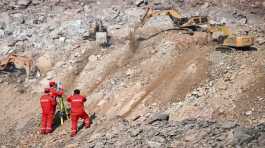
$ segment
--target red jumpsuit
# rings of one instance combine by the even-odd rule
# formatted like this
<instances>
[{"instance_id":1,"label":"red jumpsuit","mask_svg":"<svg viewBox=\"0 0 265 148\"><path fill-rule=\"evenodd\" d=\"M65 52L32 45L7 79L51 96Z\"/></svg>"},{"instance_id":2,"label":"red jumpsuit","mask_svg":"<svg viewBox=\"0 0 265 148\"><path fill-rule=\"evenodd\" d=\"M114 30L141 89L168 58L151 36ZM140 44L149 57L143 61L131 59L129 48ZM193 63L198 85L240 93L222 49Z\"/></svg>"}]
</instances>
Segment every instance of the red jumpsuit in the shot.
<instances>
[{"instance_id":1,"label":"red jumpsuit","mask_svg":"<svg viewBox=\"0 0 265 148\"><path fill-rule=\"evenodd\" d=\"M87 99L83 96L76 94L75 95L69 96L67 99L67 100L71 105L71 112L72 132L72 136L76 135L77 131L77 125L79 118L80 118L84 119L84 123L86 128L89 128L90 126L90 119L87 113L85 112L84 107L84 103L86 100Z\"/></svg>"},{"instance_id":2,"label":"red jumpsuit","mask_svg":"<svg viewBox=\"0 0 265 148\"><path fill-rule=\"evenodd\" d=\"M42 110L42 116L41 129L41 133L46 134L52 132L52 128L54 113L53 107L56 103L53 98L48 94L43 95L40 99L40 102Z\"/></svg>"},{"instance_id":3,"label":"red jumpsuit","mask_svg":"<svg viewBox=\"0 0 265 148\"><path fill-rule=\"evenodd\" d=\"M49 90L51 95L55 102L54 106L53 107L55 113L56 111L56 107L57 103L56 99L58 96L62 96L63 95L63 91L57 91L56 88L52 87L50 87Z\"/></svg>"}]
</instances>

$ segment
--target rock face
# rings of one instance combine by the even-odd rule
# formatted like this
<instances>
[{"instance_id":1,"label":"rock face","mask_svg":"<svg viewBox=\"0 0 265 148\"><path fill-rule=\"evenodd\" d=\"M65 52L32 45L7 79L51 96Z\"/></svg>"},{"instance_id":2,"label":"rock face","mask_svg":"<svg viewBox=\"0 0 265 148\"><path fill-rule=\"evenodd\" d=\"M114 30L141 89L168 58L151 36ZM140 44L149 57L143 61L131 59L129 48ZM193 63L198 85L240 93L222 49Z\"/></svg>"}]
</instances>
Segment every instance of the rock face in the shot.
<instances>
[{"instance_id":1,"label":"rock face","mask_svg":"<svg viewBox=\"0 0 265 148\"><path fill-rule=\"evenodd\" d=\"M185 16L198 15L208 15L216 23L226 22L234 33L239 32L257 37L254 49L248 50L218 51L214 50L217 45L209 40L210 36L207 32L196 32L189 34L185 31L170 29L175 27L169 16L158 16L150 18L142 27L135 29L145 14L145 6L136 7L134 0L4 0L0 0L0 58L12 52L30 56L34 59L34 65L38 66L40 73L39 77L34 77L27 80L23 71L12 66L0 72L0 144L9 147L142 147L264 147L264 131L265 103L264 99L265 81L264 12L263 0L232 0L228 1L212 0L150 0L148 6L171 4ZM97 116L93 116L93 126L88 129L81 129L76 138L69 138L71 121L66 121L64 125L56 128L54 132L46 136L39 136L40 111L39 98L49 81L54 79L63 82L66 96L72 94L73 89L80 88L82 94L88 98L84 108L89 112L95 112ZM109 39L108 47L101 47L93 40L88 40L91 24L99 18L108 29L108 38L103 34L96 37L99 42L104 43ZM214 39L220 38L221 34L213 34ZM118 115L117 119L110 118Z\"/></svg>"},{"instance_id":2,"label":"rock face","mask_svg":"<svg viewBox=\"0 0 265 148\"><path fill-rule=\"evenodd\" d=\"M89 134L88 131L84 135L90 140L89 144L84 141L77 141L84 147L150 147L154 148L159 147L190 147L194 148L203 146L204 147L262 147L263 140L261 138L265 136L264 124L260 124L253 128L243 128L238 125L231 122L218 122L208 121L193 119L185 120L180 122L170 121L164 120L155 122L152 124L145 124L144 122L138 121L129 122L129 121L118 119L120 120L115 119L110 122L112 128L102 131L94 131L95 133ZM147 121L154 117L142 117ZM152 116L162 115L164 113L156 113ZM98 136L92 136L95 134Z\"/></svg>"},{"instance_id":3,"label":"rock face","mask_svg":"<svg viewBox=\"0 0 265 148\"><path fill-rule=\"evenodd\" d=\"M48 53L40 57L36 60L36 66L41 70L39 71L43 74L45 74L50 70L51 70L52 67L54 63L54 60L52 56L50 56L52 55Z\"/></svg>"},{"instance_id":4,"label":"rock face","mask_svg":"<svg viewBox=\"0 0 265 148\"><path fill-rule=\"evenodd\" d=\"M24 9L28 7L32 2L32 0L18 0L17 3L18 8L20 9Z\"/></svg>"},{"instance_id":5,"label":"rock face","mask_svg":"<svg viewBox=\"0 0 265 148\"><path fill-rule=\"evenodd\" d=\"M169 119L169 114L161 113L156 113L158 114L154 114L151 118L150 121L147 122L150 124L151 124L157 121L168 121Z\"/></svg>"}]
</instances>

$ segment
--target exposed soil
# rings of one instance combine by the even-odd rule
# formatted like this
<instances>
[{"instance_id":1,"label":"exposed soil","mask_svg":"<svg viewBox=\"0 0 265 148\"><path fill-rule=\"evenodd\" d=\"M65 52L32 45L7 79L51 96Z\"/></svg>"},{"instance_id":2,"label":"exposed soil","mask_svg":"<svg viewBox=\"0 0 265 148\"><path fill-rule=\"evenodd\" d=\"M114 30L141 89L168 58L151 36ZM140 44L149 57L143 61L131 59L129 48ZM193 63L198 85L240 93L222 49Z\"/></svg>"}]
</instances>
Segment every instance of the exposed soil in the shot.
<instances>
[{"instance_id":1,"label":"exposed soil","mask_svg":"<svg viewBox=\"0 0 265 148\"><path fill-rule=\"evenodd\" d=\"M247 50L219 51L215 50L216 44L210 40L210 35L205 32L196 32L192 35L180 30L162 31L166 28L170 28L173 24L168 16L159 16L152 18L141 28L132 32L134 26L145 13L144 7L136 7L133 1L120 1L50 0L28 0L0 1L0 55L4 56L11 52L32 56L35 64L39 67L40 75L27 80L23 71L0 71L0 145L8 147L154 147L264 147L265 93L265 42L264 17L265 4L262 0L248 1L250 0L230 1L186 0L180 1L166 0L161 3L172 5L186 16L195 15L210 15L211 19L219 23L226 22L234 33L243 32L256 37L255 50ZM62 81L65 87L65 96L71 94L73 89L78 88L88 99L85 105L86 111L96 116L90 129L80 129L76 138L70 138L70 121L66 121L64 125L57 127L53 133L44 136L39 134L40 118L40 111L39 98L50 80ZM97 19L101 19L108 29L111 45L107 47L98 46L95 41L86 40L90 24ZM155 1L151 0L149 5L154 5Z\"/></svg>"}]
</instances>

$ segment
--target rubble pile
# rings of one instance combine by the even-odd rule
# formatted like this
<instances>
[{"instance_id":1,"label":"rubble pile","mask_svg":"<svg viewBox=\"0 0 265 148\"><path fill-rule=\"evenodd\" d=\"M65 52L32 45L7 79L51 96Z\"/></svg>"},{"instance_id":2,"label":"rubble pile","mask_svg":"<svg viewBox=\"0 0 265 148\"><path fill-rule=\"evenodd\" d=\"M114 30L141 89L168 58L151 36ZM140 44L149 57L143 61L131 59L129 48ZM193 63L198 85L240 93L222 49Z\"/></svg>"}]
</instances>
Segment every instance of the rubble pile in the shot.
<instances>
[{"instance_id":1,"label":"rubble pile","mask_svg":"<svg viewBox=\"0 0 265 148\"><path fill-rule=\"evenodd\" d=\"M0 58L13 52L31 57L39 71L39 76L27 79L24 71L19 69L0 71L0 126L0 145L11 147L18 145L29 147L164 147L264 147L265 87L265 33L264 14L265 6L263 0L233 0L229 1L209 0L149 0L148 5L142 4L137 7L134 0L74 0L0 0ZM39 97L50 80L58 80L63 82L66 95L71 94L73 89L78 88L87 97L86 110L97 115L90 129L81 129L76 138L70 138L70 121L66 121L64 125L55 129L53 133L47 136L39 136L39 130L40 114ZM255 37L255 43L251 50L237 50L221 51L215 50L216 43L212 42L208 33L199 31L192 33L178 30L162 31L175 26L169 16L158 16L150 18L140 29L132 31L139 23L146 11L147 6L159 6L159 4L172 6L181 12L182 17L195 16L209 16L211 23L225 23L234 33L242 35L249 35ZM95 38L108 40L108 46L100 46L93 40L89 39L93 24L100 19L106 27L107 33L98 34Z\"/></svg>"},{"instance_id":2,"label":"rubble pile","mask_svg":"<svg viewBox=\"0 0 265 148\"><path fill-rule=\"evenodd\" d=\"M164 118L168 114L162 113L152 113L149 117L145 116L139 118L135 121L130 121L117 117L111 119L109 123L110 128L93 131L92 133L86 132L79 136L80 140L76 140L75 146L86 147L157 147L226 147L263 147L264 143L265 129L265 124L260 124L252 128L245 128L240 126L234 122L229 121L225 122L208 121L196 119L187 119L179 122L173 121L168 121L168 118ZM69 147L72 144L68 144Z\"/></svg>"}]
</instances>

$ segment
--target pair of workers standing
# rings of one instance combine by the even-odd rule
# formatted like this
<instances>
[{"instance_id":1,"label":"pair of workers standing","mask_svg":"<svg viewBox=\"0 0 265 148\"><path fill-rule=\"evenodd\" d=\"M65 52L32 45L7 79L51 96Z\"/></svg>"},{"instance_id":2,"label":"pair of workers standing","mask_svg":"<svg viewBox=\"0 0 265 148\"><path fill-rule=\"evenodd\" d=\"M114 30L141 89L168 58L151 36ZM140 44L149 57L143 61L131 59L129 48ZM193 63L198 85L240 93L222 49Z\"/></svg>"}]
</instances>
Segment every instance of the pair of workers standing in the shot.
<instances>
[{"instance_id":1,"label":"pair of workers standing","mask_svg":"<svg viewBox=\"0 0 265 148\"><path fill-rule=\"evenodd\" d=\"M57 99L55 98L60 97L64 94L63 89L56 89L56 82L52 81L49 84L50 88L45 88L44 93L45 94L41 96L40 101L41 106L42 110L41 129L41 134L47 134L52 132L53 130L53 122L56 111ZM77 126L79 118L82 118L84 123L85 128L89 128L91 123L90 117L88 115L85 111L84 107L84 103L86 100L85 96L80 95L80 91L79 89L75 89L73 93L74 94L67 97L67 101L70 105L71 109L71 136L74 137L77 133Z\"/></svg>"}]
</instances>

